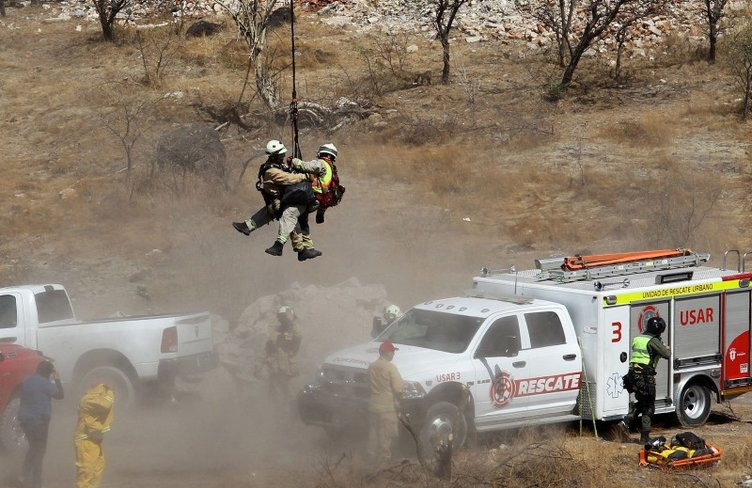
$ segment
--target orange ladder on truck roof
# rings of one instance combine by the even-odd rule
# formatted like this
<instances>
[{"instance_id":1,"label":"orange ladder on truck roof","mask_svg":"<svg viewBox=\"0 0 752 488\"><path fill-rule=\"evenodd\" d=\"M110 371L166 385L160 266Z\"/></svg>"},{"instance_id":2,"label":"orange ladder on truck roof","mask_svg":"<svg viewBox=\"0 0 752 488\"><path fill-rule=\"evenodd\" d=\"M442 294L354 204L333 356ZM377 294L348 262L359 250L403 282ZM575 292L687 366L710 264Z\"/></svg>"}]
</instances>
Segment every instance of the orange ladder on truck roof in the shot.
<instances>
[{"instance_id":1,"label":"orange ladder on truck roof","mask_svg":"<svg viewBox=\"0 0 752 488\"><path fill-rule=\"evenodd\" d=\"M537 277L538 281L553 280L560 282L568 282L639 273L661 270L697 266L709 260L710 254L698 254L689 249L674 249L583 256L577 255L572 257L541 259L536 261L536 267L542 271Z\"/></svg>"}]
</instances>

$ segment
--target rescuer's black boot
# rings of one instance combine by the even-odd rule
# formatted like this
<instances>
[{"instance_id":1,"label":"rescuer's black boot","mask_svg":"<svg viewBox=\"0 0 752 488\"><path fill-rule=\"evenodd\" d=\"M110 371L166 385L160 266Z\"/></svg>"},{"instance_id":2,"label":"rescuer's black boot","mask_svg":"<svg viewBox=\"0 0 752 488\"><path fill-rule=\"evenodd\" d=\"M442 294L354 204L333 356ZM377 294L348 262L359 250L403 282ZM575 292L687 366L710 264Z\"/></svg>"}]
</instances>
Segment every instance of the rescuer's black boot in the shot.
<instances>
[{"instance_id":1,"label":"rescuer's black boot","mask_svg":"<svg viewBox=\"0 0 752 488\"><path fill-rule=\"evenodd\" d=\"M251 230L245 222L233 222L232 225L237 231L247 236L249 236L251 232Z\"/></svg>"},{"instance_id":2,"label":"rescuer's black boot","mask_svg":"<svg viewBox=\"0 0 752 488\"><path fill-rule=\"evenodd\" d=\"M304 261L308 259L313 259L317 257L322 255L322 252L317 250L313 248L308 248L310 249L305 249L298 252L298 261Z\"/></svg>"},{"instance_id":3,"label":"rescuer's black boot","mask_svg":"<svg viewBox=\"0 0 752 488\"><path fill-rule=\"evenodd\" d=\"M283 248L284 244L280 241L276 240L273 245L265 250L266 253L275 256L281 256L283 252Z\"/></svg>"}]
</instances>

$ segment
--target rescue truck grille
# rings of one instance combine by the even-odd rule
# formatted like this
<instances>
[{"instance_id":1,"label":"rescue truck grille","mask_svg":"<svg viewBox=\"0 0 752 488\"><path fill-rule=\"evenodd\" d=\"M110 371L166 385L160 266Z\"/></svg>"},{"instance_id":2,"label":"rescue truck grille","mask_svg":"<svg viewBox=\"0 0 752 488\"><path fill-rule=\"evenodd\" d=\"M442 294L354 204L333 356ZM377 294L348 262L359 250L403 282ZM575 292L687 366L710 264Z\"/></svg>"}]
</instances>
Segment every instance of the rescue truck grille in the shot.
<instances>
[{"instance_id":1,"label":"rescue truck grille","mask_svg":"<svg viewBox=\"0 0 752 488\"><path fill-rule=\"evenodd\" d=\"M324 366L323 370L322 379L322 388L327 392L335 396L342 397L350 397L366 399L369 395L368 372L356 368Z\"/></svg>"}]
</instances>

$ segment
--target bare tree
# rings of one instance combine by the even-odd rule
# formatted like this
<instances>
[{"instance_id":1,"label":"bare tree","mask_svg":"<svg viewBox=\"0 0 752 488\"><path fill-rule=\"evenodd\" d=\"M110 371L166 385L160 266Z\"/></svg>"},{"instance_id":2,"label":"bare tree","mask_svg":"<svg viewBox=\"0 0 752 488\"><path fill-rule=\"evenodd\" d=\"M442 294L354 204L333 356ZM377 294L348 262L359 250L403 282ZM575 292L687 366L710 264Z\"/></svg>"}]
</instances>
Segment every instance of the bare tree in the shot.
<instances>
[{"instance_id":1,"label":"bare tree","mask_svg":"<svg viewBox=\"0 0 752 488\"><path fill-rule=\"evenodd\" d=\"M616 63L614 69L614 78L618 81L621 77L622 57L625 44L632 39L634 30L633 28L640 20L663 13L667 4L667 0L640 0L636 2L624 5L621 14L615 23L614 36L616 47Z\"/></svg>"},{"instance_id":2,"label":"bare tree","mask_svg":"<svg viewBox=\"0 0 752 488\"><path fill-rule=\"evenodd\" d=\"M144 84L158 86L164 77L167 69L174 60L178 50L181 48L181 38L178 32L177 33L174 27L167 29L155 29L148 33L136 32L136 38L138 45L144 71Z\"/></svg>"},{"instance_id":3,"label":"bare tree","mask_svg":"<svg viewBox=\"0 0 752 488\"><path fill-rule=\"evenodd\" d=\"M468 0L433 0L435 11L434 27L443 49L443 59L442 84L449 84L450 68L450 56L449 35L457 13L462 5Z\"/></svg>"},{"instance_id":4,"label":"bare tree","mask_svg":"<svg viewBox=\"0 0 752 488\"><path fill-rule=\"evenodd\" d=\"M707 35L709 43L707 62L713 64L716 60L716 47L718 35L720 34L720 22L725 15L724 10L728 0L703 0L704 3L703 14L707 23Z\"/></svg>"},{"instance_id":5,"label":"bare tree","mask_svg":"<svg viewBox=\"0 0 752 488\"><path fill-rule=\"evenodd\" d=\"M267 108L274 110L278 107L279 101L278 87L268 59L262 54L266 46L270 17L279 2L278 0L238 0L233 2L217 2L220 6L226 10L236 25L239 34L247 44L249 59L249 66L255 67L255 79L257 91Z\"/></svg>"},{"instance_id":6,"label":"bare tree","mask_svg":"<svg viewBox=\"0 0 752 488\"><path fill-rule=\"evenodd\" d=\"M733 34L729 44L728 65L735 78L737 84L743 93L742 119L746 119L750 112L750 105L752 101L752 20L747 20L738 31Z\"/></svg>"},{"instance_id":7,"label":"bare tree","mask_svg":"<svg viewBox=\"0 0 752 488\"><path fill-rule=\"evenodd\" d=\"M98 15L102 29L103 36L106 40L111 42L114 41L114 33L113 29L116 17L123 9L130 6L131 0L92 0L96 11Z\"/></svg>"},{"instance_id":8,"label":"bare tree","mask_svg":"<svg viewBox=\"0 0 752 488\"><path fill-rule=\"evenodd\" d=\"M5 0L0 0L0 17L6 17L5 2Z\"/></svg>"},{"instance_id":9,"label":"bare tree","mask_svg":"<svg viewBox=\"0 0 752 488\"><path fill-rule=\"evenodd\" d=\"M574 73L583 55L595 41L609 34L609 28L616 22L621 23L629 17L628 13L622 14L622 10L626 10L625 6L635 6L643 4L657 3L657 0L542 0L538 7L533 13L536 17L555 33L558 47L558 62L564 68L559 85L559 90L564 90L571 84Z\"/></svg>"},{"instance_id":10,"label":"bare tree","mask_svg":"<svg viewBox=\"0 0 752 488\"><path fill-rule=\"evenodd\" d=\"M113 135L123 149L125 155L126 171L130 175L134 162L134 148L145 133L145 122L147 111L165 97L145 100L139 98L136 92L136 87L130 82L109 82L99 88L105 98L106 104L110 107L108 111L103 111L99 116L101 128Z\"/></svg>"}]
</instances>

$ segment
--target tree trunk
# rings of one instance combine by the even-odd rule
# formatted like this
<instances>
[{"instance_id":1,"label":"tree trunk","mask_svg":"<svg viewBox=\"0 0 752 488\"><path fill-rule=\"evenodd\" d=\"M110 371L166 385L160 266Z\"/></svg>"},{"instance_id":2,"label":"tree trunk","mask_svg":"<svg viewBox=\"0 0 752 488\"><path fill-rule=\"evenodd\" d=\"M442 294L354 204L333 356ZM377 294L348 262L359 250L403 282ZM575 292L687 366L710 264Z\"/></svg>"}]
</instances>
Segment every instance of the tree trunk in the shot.
<instances>
[{"instance_id":1,"label":"tree trunk","mask_svg":"<svg viewBox=\"0 0 752 488\"><path fill-rule=\"evenodd\" d=\"M0 17L6 17L5 4L5 0L0 0Z\"/></svg>"},{"instance_id":2,"label":"tree trunk","mask_svg":"<svg viewBox=\"0 0 752 488\"><path fill-rule=\"evenodd\" d=\"M112 24L107 22L106 13L105 16L100 15L100 22L104 39L110 42L114 41L114 38Z\"/></svg>"},{"instance_id":3,"label":"tree trunk","mask_svg":"<svg viewBox=\"0 0 752 488\"><path fill-rule=\"evenodd\" d=\"M716 27L714 23L711 23L709 31L709 49L707 59L707 63L714 64L716 60L716 49L717 35L718 35Z\"/></svg>"},{"instance_id":4,"label":"tree trunk","mask_svg":"<svg viewBox=\"0 0 752 488\"><path fill-rule=\"evenodd\" d=\"M746 121L749 111L750 107L750 98L752 94L752 77L748 71L745 86L745 92L742 117Z\"/></svg>"},{"instance_id":5,"label":"tree trunk","mask_svg":"<svg viewBox=\"0 0 752 488\"><path fill-rule=\"evenodd\" d=\"M254 61L256 75L255 77L257 90L260 96L269 110L273 111L277 108L279 101L275 83L272 79L270 79L266 70L263 65L263 59L257 55Z\"/></svg>"},{"instance_id":6,"label":"tree trunk","mask_svg":"<svg viewBox=\"0 0 752 488\"><path fill-rule=\"evenodd\" d=\"M578 45L578 46L572 54L572 56L566 68L562 77L561 84L563 88L567 88L572 81L574 72L583 54L586 49L582 45Z\"/></svg>"},{"instance_id":7,"label":"tree trunk","mask_svg":"<svg viewBox=\"0 0 752 488\"><path fill-rule=\"evenodd\" d=\"M617 46L615 66L614 73L614 80L619 81L621 77L621 64L623 51L624 41L623 39L619 39L617 34Z\"/></svg>"},{"instance_id":8,"label":"tree trunk","mask_svg":"<svg viewBox=\"0 0 752 488\"><path fill-rule=\"evenodd\" d=\"M448 38L448 32L446 39L443 37L441 38L441 42L443 50L443 61L442 80L442 84L446 85L449 84L450 68L450 52Z\"/></svg>"}]
</instances>

